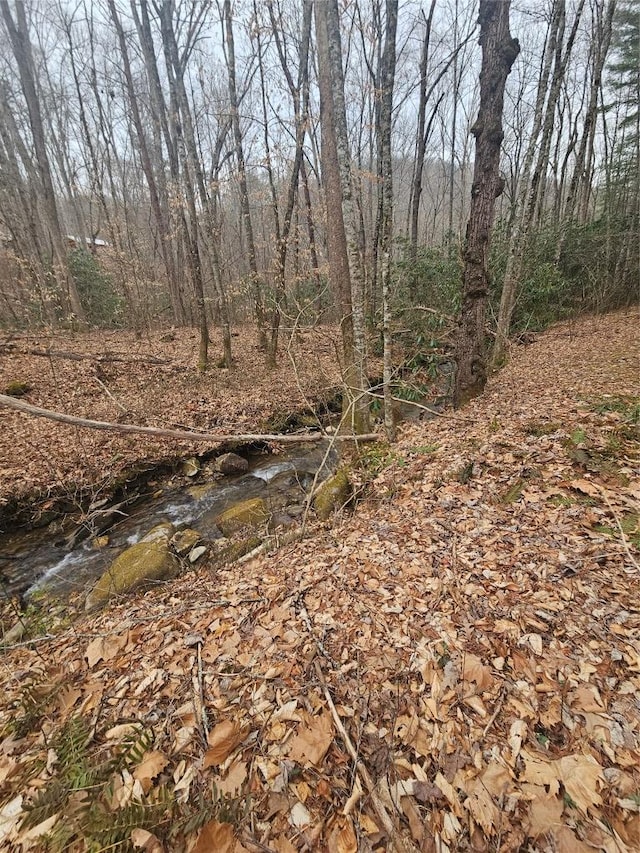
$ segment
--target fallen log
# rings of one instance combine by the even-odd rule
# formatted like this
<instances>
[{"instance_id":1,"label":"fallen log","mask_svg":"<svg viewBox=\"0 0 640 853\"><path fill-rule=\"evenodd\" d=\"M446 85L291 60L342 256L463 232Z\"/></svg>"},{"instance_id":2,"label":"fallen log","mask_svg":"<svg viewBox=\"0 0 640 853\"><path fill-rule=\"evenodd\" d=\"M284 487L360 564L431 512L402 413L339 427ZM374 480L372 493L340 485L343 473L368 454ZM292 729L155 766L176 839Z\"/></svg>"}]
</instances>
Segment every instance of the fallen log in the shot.
<instances>
[{"instance_id":1,"label":"fallen log","mask_svg":"<svg viewBox=\"0 0 640 853\"><path fill-rule=\"evenodd\" d=\"M141 434L159 438L169 438L181 441L193 441L211 443L234 441L251 442L258 441L286 443L309 443L321 440L327 437L325 433L285 434L215 434L211 433L150 427L131 424L120 424L83 418L50 410L29 404L9 396L0 394L0 405L29 415L84 428L117 432ZM362 435L344 434L331 434L331 440L346 441L372 441L380 439L376 432Z\"/></svg>"},{"instance_id":2,"label":"fallen log","mask_svg":"<svg viewBox=\"0 0 640 853\"><path fill-rule=\"evenodd\" d=\"M31 348L19 348L12 344L0 344L0 352L5 354L30 355L41 357L56 358L77 361L87 360L101 363L122 362L120 363L162 365L173 364L170 360L147 355L129 356L114 352L107 352L99 354L76 353L71 351Z\"/></svg>"}]
</instances>

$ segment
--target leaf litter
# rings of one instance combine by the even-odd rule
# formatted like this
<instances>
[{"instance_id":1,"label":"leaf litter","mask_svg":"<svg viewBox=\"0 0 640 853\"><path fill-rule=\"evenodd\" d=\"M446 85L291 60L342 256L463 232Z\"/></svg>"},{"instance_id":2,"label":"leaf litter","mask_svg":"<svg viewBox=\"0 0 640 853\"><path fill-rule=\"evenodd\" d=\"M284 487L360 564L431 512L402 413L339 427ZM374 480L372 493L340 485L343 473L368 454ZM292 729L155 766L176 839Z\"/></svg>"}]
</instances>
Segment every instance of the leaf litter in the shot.
<instances>
[{"instance_id":1,"label":"leaf litter","mask_svg":"<svg viewBox=\"0 0 640 853\"><path fill-rule=\"evenodd\" d=\"M170 838L167 825L131 827L130 849L212 851L457 851L640 851L640 614L637 540L626 534L622 520L638 512L640 445L623 412L600 404L638 395L638 345L629 313L555 327L527 348L518 348L482 398L435 421L404 425L390 465L377 474L354 513L315 527L307 539L214 572L202 567L179 580L75 623L52 639L11 649L5 653L0 756L0 840L8 851L43 850L61 814L52 814L35 830L24 818L37 793L52 786L61 771L59 758L50 754L56 731L75 715L88 719L95 753L131 737L131 726L143 726L153 738L133 766L120 768L109 806L114 822L123 810L162 787L185 811L190 807L203 818ZM39 690L38 717L17 725L26 715L25 678ZM215 801L242 801L238 811L205 811ZM508 502L502 498L518 480L523 486Z\"/></svg>"}]
</instances>

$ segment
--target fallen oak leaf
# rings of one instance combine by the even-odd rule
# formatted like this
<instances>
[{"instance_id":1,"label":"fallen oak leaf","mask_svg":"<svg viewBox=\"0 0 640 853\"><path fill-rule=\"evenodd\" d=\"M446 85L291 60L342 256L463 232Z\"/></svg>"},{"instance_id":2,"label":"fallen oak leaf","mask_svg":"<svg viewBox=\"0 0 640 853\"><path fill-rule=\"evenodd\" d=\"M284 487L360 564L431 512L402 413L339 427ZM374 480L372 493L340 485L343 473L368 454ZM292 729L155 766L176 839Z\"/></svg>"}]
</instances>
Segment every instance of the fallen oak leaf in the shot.
<instances>
[{"instance_id":1,"label":"fallen oak leaf","mask_svg":"<svg viewBox=\"0 0 640 853\"><path fill-rule=\"evenodd\" d=\"M108 661L112 659L121 651L125 648L128 642L128 630L122 634L116 635L101 636L94 639L88 646L85 653L85 658L87 659L90 669L101 660Z\"/></svg>"},{"instance_id":2,"label":"fallen oak leaf","mask_svg":"<svg viewBox=\"0 0 640 853\"><path fill-rule=\"evenodd\" d=\"M431 783L415 780L413 786L413 795L419 803L430 804L441 802L445 799L443 792L438 786Z\"/></svg>"},{"instance_id":3,"label":"fallen oak leaf","mask_svg":"<svg viewBox=\"0 0 640 853\"><path fill-rule=\"evenodd\" d=\"M594 806L602 805L602 799L597 791L598 783L603 784L604 780L601 767L592 755L570 755L559 759L554 762L558 770L558 776L568 794L579 809L585 813Z\"/></svg>"},{"instance_id":4,"label":"fallen oak leaf","mask_svg":"<svg viewBox=\"0 0 640 853\"><path fill-rule=\"evenodd\" d=\"M355 834L351 820L349 817L342 816L337 818L329 834L327 841L327 846L329 853L357 853L358 847L357 839Z\"/></svg>"},{"instance_id":5,"label":"fallen oak leaf","mask_svg":"<svg viewBox=\"0 0 640 853\"><path fill-rule=\"evenodd\" d=\"M150 832L141 828L132 829L131 836L131 841L134 847L142 850L146 853L164 853L164 847L158 838Z\"/></svg>"},{"instance_id":6,"label":"fallen oak leaf","mask_svg":"<svg viewBox=\"0 0 640 853\"><path fill-rule=\"evenodd\" d=\"M224 779L216 779L215 783L218 790L223 795L227 794L234 797L241 789L247 777L247 766L246 762L236 762L233 763Z\"/></svg>"},{"instance_id":7,"label":"fallen oak leaf","mask_svg":"<svg viewBox=\"0 0 640 853\"><path fill-rule=\"evenodd\" d=\"M475 683L476 687L474 692L481 693L491 687L493 683L493 678L491 670L488 666L484 665L481 659L475 655L471 654L466 654L464 658L463 680L469 683Z\"/></svg>"}]
</instances>

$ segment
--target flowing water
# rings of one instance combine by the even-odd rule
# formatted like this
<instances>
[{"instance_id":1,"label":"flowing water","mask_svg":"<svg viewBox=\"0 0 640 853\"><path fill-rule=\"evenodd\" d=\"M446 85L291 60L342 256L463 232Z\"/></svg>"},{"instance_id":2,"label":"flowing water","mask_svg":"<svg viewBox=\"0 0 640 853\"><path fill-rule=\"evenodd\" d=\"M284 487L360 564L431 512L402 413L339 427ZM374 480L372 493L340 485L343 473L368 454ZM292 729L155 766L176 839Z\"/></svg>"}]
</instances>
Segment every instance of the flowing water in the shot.
<instances>
[{"instance_id":1,"label":"flowing water","mask_svg":"<svg viewBox=\"0 0 640 853\"><path fill-rule=\"evenodd\" d=\"M78 545L69 545L70 539L59 539L47 528L22 533L18 532L0 537L0 568L6 593L28 595L46 587L47 591L59 596L68 595L75 591L86 591L90 585L124 549L137 542L156 525L162 522L171 522L176 529L192 527L198 530L203 539L216 539L222 535L214 522L221 512L249 498L263 498L272 512L298 513L320 468L319 481L329 475L337 465L337 453L333 449L327 453L327 443L323 442L310 450L298 450L273 456L263 455L251 457L249 471L245 474L206 481L201 474L197 481L178 487L170 482L158 486L153 494L117 511L116 519L106 532L107 542L96 540L95 532Z\"/></svg>"}]
</instances>

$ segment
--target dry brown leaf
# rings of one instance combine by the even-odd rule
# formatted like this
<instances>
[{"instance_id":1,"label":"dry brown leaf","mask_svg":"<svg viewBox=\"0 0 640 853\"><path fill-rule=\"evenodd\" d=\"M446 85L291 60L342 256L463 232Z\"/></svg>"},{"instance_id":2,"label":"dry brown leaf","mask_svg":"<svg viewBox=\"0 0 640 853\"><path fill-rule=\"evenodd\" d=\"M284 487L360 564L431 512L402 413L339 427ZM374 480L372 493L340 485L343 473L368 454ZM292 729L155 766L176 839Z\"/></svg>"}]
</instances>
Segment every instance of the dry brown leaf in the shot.
<instances>
[{"instance_id":1,"label":"dry brown leaf","mask_svg":"<svg viewBox=\"0 0 640 853\"><path fill-rule=\"evenodd\" d=\"M515 720L511 726L509 734L509 744L511 748L511 753L509 757L509 763L513 768L520 753L522 744L526 737L528 728L526 722L522 720Z\"/></svg>"},{"instance_id":2,"label":"dry brown leaf","mask_svg":"<svg viewBox=\"0 0 640 853\"><path fill-rule=\"evenodd\" d=\"M223 763L233 751L246 737L250 728L232 720L224 720L216 725L210 732L208 736L209 747L204 757L203 767L217 766Z\"/></svg>"},{"instance_id":3,"label":"dry brown leaf","mask_svg":"<svg viewBox=\"0 0 640 853\"><path fill-rule=\"evenodd\" d=\"M81 690L70 687L69 686L61 691L58 697L58 706L62 715L63 715L74 706L78 698L83 695Z\"/></svg>"},{"instance_id":4,"label":"dry brown leaf","mask_svg":"<svg viewBox=\"0 0 640 853\"><path fill-rule=\"evenodd\" d=\"M333 740L334 734L333 722L329 711L325 711L319 715L313 717L306 715L304 723L299 725L297 734L290 743L289 754L290 759L306 766L313 765L317 767L321 764Z\"/></svg>"},{"instance_id":5,"label":"dry brown leaf","mask_svg":"<svg viewBox=\"0 0 640 853\"><path fill-rule=\"evenodd\" d=\"M356 835L350 817L341 816L336 819L329 833L327 840L328 853L357 853L358 847Z\"/></svg>"},{"instance_id":6,"label":"dry brown leaf","mask_svg":"<svg viewBox=\"0 0 640 853\"><path fill-rule=\"evenodd\" d=\"M424 836L424 822L412 798L408 796L403 796L400 800L401 809L409 823L411 834L413 839L420 844Z\"/></svg>"},{"instance_id":7,"label":"dry brown leaf","mask_svg":"<svg viewBox=\"0 0 640 853\"><path fill-rule=\"evenodd\" d=\"M204 825L199 835L198 839L191 853L235 853L236 840L235 840L233 826L228 823L223 823L213 820Z\"/></svg>"},{"instance_id":8,"label":"dry brown leaf","mask_svg":"<svg viewBox=\"0 0 640 853\"><path fill-rule=\"evenodd\" d=\"M465 789L468 796L463 805L470 812L474 819L482 828L487 835L493 835L496 827L499 822L501 813L491 798L488 792L480 780L474 779L466 784Z\"/></svg>"},{"instance_id":9,"label":"dry brown leaf","mask_svg":"<svg viewBox=\"0 0 640 853\"><path fill-rule=\"evenodd\" d=\"M165 768L169 760L165 754L159 751L152 751L145 754L141 763L136 768L133 773L134 778L141 782L145 795L150 790L153 781Z\"/></svg>"},{"instance_id":10,"label":"dry brown leaf","mask_svg":"<svg viewBox=\"0 0 640 853\"><path fill-rule=\"evenodd\" d=\"M297 848L284 835L280 835L275 839L271 842L277 853L297 853Z\"/></svg>"},{"instance_id":11,"label":"dry brown leaf","mask_svg":"<svg viewBox=\"0 0 640 853\"><path fill-rule=\"evenodd\" d=\"M564 807L562 800L556 797L552 797L548 796L543 788L539 788L540 794L532 802L530 806L528 820L529 824L528 829L528 835L535 839L541 834L553 829L562 823L561 818Z\"/></svg>"},{"instance_id":12,"label":"dry brown leaf","mask_svg":"<svg viewBox=\"0 0 640 853\"><path fill-rule=\"evenodd\" d=\"M498 798L503 797L506 793L510 791L513 785L511 776L506 767L499 763L494 761L489 764L481 774L482 783L491 796Z\"/></svg>"},{"instance_id":13,"label":"dry brown leaf","mask_svg":"<svg viewBox=\"0 0 640 853\"><path fill-rule=\"evenodd\" d=\"M585 814L591 807L602 804L602 799L598 791L599 786L603 784L602 768L591 755L570 755L557 760L555 764L558 769L558 775L570 797Z\"/></svg>"},{"instance_id":14,"label":"dry brown leaf","mask_svg":"<svg viewBox=\"0 0 640 853\"><path fill-rule=\"evenodd\" d=\"M577 711L584 712L591 712L599 715L605 708L603 701L597 688L595 685L580 685L569 697L569 701L572 708Z\"/></svg>"},{"instance_id":15,"label":"dry brown leaf","mask_svg":"<svg viewBox=\"0 0 640 853\"><path fill-rule=\"evenodd\" d=\"M553 830L553 838L555 842L555 850L559 853L594 853L594 848L580 840L568 826L563 826Z\"/></svg>"},{"instance_id":16,"label":"dry brown leaf","mask_svg":"<svg viewBox=\"0 0 640 853\"><path fill-rule=\"evenodd\" d=\"M573 489L591 497L600 497L602 493L602 489L596 484L583 478L581 479L572 480L569 485Z\"/></svg>"},{"instance_id":17,"label":"dry brown leaf","mask_svg":"<svg viewBox=\"0 0 640 853\"><path fill-rule=\"evenodd\" d=\"M95 664L102 660L107 661L112 660L118 653L124 649L128 641L128 631L121 634L95 638L87 647L85 654L89 667L93 668Z\"/></svg>"},{"instance_id":18,"label":"dry brown leaf","mask_svg":"<svg viewBox=\"0 0 640 853\"><path fill-rule=\"evenodd\" d=\"M491 669L483 663L481 659L475 655L466 653L464 659L464 664L463 677L466 682L473 682L476 686L476 692L480 693L490 688L493 683L493 677Z\"/></svg>"},{"instance_id":19,"label":"dry brown leaf","mask_svg":"<svg viewBox=\"0 0 640 853\"><path fill-rule=\"evenodd\" d=\"M234 796L240 791L247 777L247 766L246 762L236 761L230 767L224 779L216 779L216 787L220 793Z\"/></svg>"},{"instance_id":20,"label":"dry brown leaf","mask_svg":"<svg viewBox=\"0 0 640 853\"><path fill-rule=\"evenodd\" d=\"M546 760L545 758L530 753L526 750L522 750L521 754L524 760L525 766L525 770L521 777L523 781L539 786L548 787L549 795L554 796L559 792L559 784L558 769L553 761Z\"/></svg>"},{"instance_id":21,"label":"dry brown leaf","mask_svg":"<svg viewBox=\"0 0 640 853\"><path fill-rule=\"evenodd\" d=\"M148 831L140 828L137 828L131 831L131 841L134 847L142 850L146 853L163 853L164 849L163 845L157 837Z\"/></svg>"}]
</instances>

